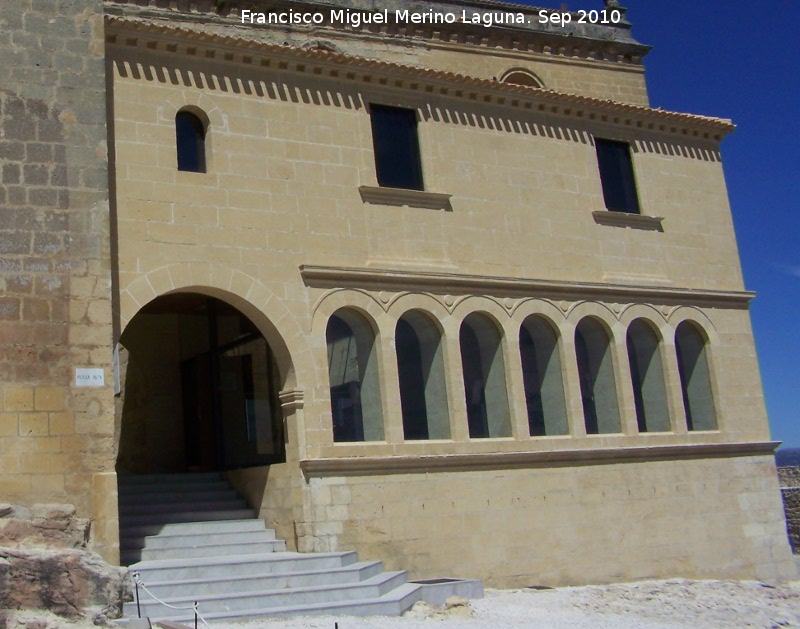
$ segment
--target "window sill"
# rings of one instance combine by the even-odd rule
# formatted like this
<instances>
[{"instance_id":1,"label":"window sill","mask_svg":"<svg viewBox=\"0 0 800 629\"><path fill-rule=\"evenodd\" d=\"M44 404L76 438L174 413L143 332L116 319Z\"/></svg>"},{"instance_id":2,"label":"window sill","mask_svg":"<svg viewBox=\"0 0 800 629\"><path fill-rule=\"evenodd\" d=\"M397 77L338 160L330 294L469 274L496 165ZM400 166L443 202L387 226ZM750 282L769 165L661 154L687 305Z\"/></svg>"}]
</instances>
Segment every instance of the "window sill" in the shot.
<instances>
[{"instance_id":1,"label":"window sill","mask_svg":"<svg viewBox=\"0 0 800 629\"><path fill-rule=\"evenodd\" d=\"M414 190L371 186L360 186L358 190L363 202L372 204L402 207L404 206L447 211L452 211L450 200L452 196L448 194Z\"/></svg>"},{"instance_id":2,"label":"window sill","mask_svg":"<svg viewBox=\"0 0 800 629\"><path fill-rule=\"evenodd\" d=\"M663 232L662 217L654 217L622 212L604 210L591 212L596 224L618 227L626 227L634 229Z\"/></svg>"}]
</instances>

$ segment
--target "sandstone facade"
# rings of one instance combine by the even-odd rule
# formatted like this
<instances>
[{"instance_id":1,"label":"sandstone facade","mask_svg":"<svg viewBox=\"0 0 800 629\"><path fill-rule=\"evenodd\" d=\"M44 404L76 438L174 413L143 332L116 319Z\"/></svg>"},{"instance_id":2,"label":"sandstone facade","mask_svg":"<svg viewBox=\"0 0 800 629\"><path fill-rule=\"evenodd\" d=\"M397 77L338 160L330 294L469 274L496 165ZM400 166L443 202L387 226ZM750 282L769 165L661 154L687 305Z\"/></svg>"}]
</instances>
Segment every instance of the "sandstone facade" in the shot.
<instances>
[{"instance_id":1,"label":"sandstone facade","mask_svg":"<svg viewBox=\"0 0 800 629\"><path fill-rule=\"evenodd\" d=\"M112 562L117 541L116 474L221 469L290 545L303 551L351 548L422 578L457 574L497 585L564 584L666 576L783 578L793 576L749 318L719 152L730 121L649 109L642 60L648 49L631 38L629 24L557 29L529 24L508 29L464 25L361 27L335 23L281 28L240 23L242 3L105 2L105 82L110 214L79 224L99 237L90 279L71 280L70 334L55 345L70 353L59 390L48 373L5 385L3 454L13 495L39 501L30 475L45 458L60 501L75 502L82 517L94 517L93 544ZM412 184L387 185L380 157L381 115L406 125L419 163L388 166L418 171ZM636 211L613 211L605 161L629 169ZM68 367L103 366L106 387L77 389ZM19 288L7 334L25 329L25 291ZM28 462L17 446L52 449L53 455ZM121 384L115 413L110 400L115 371ZM461 5L434 2L432 11L462 11ZM32 251L23 247L13 258L22 267ZM52 476L57 459L71 472ZM119 358L111 370L112 331Z\"/></svg>"}]
</instances>

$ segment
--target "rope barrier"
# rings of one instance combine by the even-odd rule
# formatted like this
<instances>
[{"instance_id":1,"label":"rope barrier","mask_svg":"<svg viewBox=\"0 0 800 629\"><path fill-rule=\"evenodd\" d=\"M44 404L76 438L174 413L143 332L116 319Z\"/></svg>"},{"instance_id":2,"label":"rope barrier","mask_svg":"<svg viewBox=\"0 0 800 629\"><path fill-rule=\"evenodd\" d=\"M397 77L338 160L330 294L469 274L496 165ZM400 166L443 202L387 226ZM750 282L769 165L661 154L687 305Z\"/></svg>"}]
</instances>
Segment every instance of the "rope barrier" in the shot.
<instances>
[{"instance_id":1,"label":"rope barrier","mask_svg":"<svg viewBox=\"0 0 800 629\"><path fill-rule=\"evenodd\" d=\"M160 604L172 609L183 611L192 610L195 615L195 628L197 625L197 619L200 619L207 629L212 629L199 611L199 605L197 601L194 602L192 606L184 607L172 605L163 601L153 594L145 585L138 572L132 572L131 576L136 586L141 588L153 599ZM137 606L138 604L138 595L137 597Z\"/></svg>"}]
</instances>

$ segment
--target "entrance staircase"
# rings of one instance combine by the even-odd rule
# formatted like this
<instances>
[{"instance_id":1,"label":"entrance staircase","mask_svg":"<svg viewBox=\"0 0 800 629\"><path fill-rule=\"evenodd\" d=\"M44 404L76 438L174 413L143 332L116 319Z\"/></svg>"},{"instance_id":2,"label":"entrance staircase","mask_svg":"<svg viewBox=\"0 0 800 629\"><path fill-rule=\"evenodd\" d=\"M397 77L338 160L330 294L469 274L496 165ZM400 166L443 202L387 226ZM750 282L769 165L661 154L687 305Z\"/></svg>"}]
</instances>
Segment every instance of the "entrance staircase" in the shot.
<instances>
[{"instance_id":1,"label":"entrance staircase","mask_svg":"<svg viewBox=\"0 0 800 629\"><path fill-rule=\"evenodd\" d=\"M278 539L218 474L197 474L121 476L119 480L121 557L152 595L171 606L187 609L176 610L159 603L139 587L139 603L125 603L124 618L148 617L154 620L193 621L192 605L197 600L199 613L209 622L312 614L355 615L399 615L424 598L422 585L407 583L405 572L384 572L379 561L360 562L355 552L307 553L286 552L284 541Z\"/></svg>"}]
</instances>

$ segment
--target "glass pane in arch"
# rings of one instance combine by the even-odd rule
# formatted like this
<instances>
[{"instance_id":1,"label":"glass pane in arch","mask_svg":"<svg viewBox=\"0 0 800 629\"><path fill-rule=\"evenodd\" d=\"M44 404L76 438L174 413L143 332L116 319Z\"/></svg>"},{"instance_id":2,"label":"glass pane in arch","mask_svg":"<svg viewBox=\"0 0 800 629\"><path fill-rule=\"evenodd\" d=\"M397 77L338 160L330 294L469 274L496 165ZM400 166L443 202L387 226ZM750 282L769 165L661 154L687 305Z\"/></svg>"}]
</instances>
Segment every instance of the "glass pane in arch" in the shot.
<instances>
[{"instance_id":1,"label":"glass pane in arch","mask_svg":"<svg viewBox=\"0 0 800 629\"><path fill-rule=\"evenodd\" d=\"M709 365L707 357L705 336L691 323L683 322L677 327L675 339L682 393L687 422L687 430L717 430L717 421L715 407L711 385Z\"/></svg>"},{"instance_id":2,"label":"glass pane in arch","mask_svg":"<svg viewBox=\"0 0 800 629\"><path fill-rule=\"evenodd\" d=\"M465 318L460 329L460 345L470 438L491 438L511 436L511 426L500 334L496 327L486 316L474 312Z\"/></svg>"},{"instance_id":3,"label":"glass pane in arch","mask_svg":"<svg viewBox=\"0 0 800 629\"><path fill-rule=\"evenodd\" d=\"M638 428L639 432L667 432L671 429L659 340L652 327L640 318L631 323L627 332L627 349L631 374Z\"/></svg>"},{"instance_id":4,"label":"glass pane in arch","mask_svg":"<svg viewBox=\"0 0 800 629\"><path fill-rule=\"evenodd\" d=\"M561 367L558 349L558 340L554 329L540 317L528 316L521 326L519 340L530 436L561 435L568 434L568 427Z\"/></svg>"},{"instance_id":5,"label":"glass pane in arch","mask_svg":"<svg viewBox=\"0 0 800 629\"><path fill-rule=\"evenodd\" d=\"M329 320L326 333L334 442L375 441L383 440L384 436L380 394L380 385L375 348L375 335L367 321L357 313L345 309L337 311Z\"/></svg>"},{"instance_id":6,"label":"glass pane in arch","mask_svg":"<svg viewBox=\"0 0 800 629\"><path fill-rule=\"evenodd\" d=\"M412 311L402 316L396 327L396 349L403 424L404 438L408 440L421 439L450 439L449 418L446 395L444 367L441 348L441 336L437 327L426 315Z\"/></svg>"},{"instance_id":7,"label":"glass pane in arch","mask_svg":"<svg viewBox=\"0 0 800 629\"><path fill-rule=\"evenodd\" d=\"M175 121L178 170L182 171L206 173L205 139L205 127L199 117L188 111L179 111L176 115Z\"/></svg>"},{"instance_id":8,"label":"glass pane in arch","mask_svg":"<svg viewBox=\"0 0 800 629\"><path fill-rule=\"evenodd\" d=\"M589 317L584 319L577 325L575 338L577 362L579 373L585 425L587 434L620 433L620 420L610 340L608 335L601 324Z\"/></svg>"}]
</instances>

